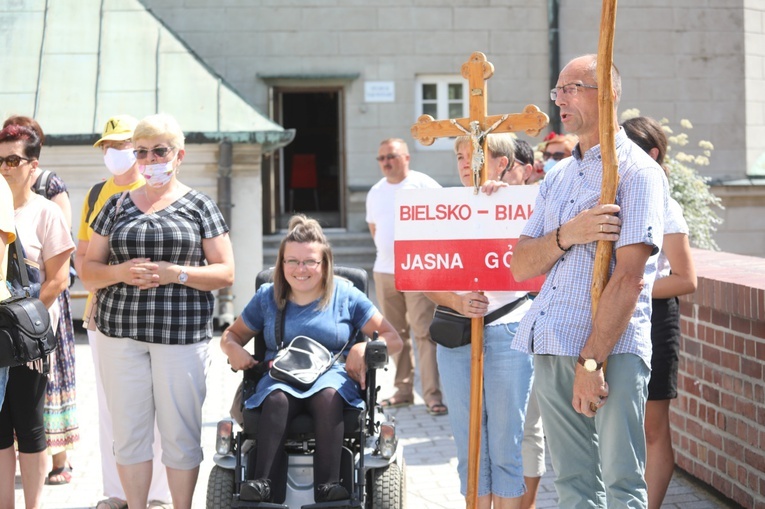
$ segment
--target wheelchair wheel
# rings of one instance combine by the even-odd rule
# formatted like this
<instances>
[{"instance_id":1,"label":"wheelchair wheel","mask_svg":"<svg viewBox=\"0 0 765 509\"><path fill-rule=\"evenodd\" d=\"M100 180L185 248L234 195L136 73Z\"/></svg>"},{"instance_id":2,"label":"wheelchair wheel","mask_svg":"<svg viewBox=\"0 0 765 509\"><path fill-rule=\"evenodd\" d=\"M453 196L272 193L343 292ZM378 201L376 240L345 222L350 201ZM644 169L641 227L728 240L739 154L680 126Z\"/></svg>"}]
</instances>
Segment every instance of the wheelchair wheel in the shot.
<instances>
[{"instance_id":1,"label":"wheelchair wheel","mask_svg":"<svg viewBox=\"0 0 765 509\"><path fill-rule=\"evenodd\" d=\"M405 466L402 458L402 464L393 463L383 468L372 470L372 499L371 509L404 509L406 505L405 503L406 493L406 481Z\"/></svg>"},{"instance_id":2,"label":"wheelchair wheel","mask_svg":"<svg viewBox=\"0 0 765 509\"><path fill-rule=\"evenodd\" d=\"M215 465L211 471L207 486L206 509L229 509L233 503L234 485L234 471Z\"/></svg>"}]
</instances>

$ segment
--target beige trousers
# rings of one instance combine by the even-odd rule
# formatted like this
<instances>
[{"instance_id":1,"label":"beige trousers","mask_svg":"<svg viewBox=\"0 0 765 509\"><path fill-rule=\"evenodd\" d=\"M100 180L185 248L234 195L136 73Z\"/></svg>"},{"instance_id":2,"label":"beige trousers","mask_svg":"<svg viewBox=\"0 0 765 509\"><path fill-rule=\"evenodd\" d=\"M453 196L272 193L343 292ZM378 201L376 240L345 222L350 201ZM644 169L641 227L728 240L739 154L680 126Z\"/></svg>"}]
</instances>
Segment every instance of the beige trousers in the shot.
<instances>
[{"instance_id":1,"label":"beige trousers","mask_svg":"<svg viewBox=\"0 0 765 509\"><path fill-rule=\"evenodd\" d=\"M436 344L431 340L429 329L433 316L435 305L421 292L401 292L395 289L394 275L374 272L374 277L377 298L382 314L400 334L404 344L403 350L397 354L392 356L396 369L395 379L396 399L413 398L413 390L415 361L411 337L416 341L417 363L419 365L423 399L429 405L442 402L442 397L436 355Z\"/></svg>"}]
</instances>

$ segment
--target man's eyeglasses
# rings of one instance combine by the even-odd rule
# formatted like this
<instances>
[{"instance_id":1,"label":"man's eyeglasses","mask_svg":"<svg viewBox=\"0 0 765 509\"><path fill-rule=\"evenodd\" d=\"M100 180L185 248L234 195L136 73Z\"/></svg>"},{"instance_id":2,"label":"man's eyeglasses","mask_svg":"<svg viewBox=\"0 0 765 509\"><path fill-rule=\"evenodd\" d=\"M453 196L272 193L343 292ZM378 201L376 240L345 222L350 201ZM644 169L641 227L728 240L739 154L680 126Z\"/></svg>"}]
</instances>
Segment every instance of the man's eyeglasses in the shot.
<instances>
[{"instance_id":1,"label":"man's eyeglasses","mask_svg":"<svg viewBox=\"0 0 765 509\"><path fill-rule=\"evenodd\" d=\"M12 154L4 158L0 156L0 167L3 163L9 168L15 168L21 165L21 161L31 161L31 159Z\"/></svg>"},{"instance_id":2,"label":"man's eyeglasses","mask_svg":"<svg viewBox=\"0 0 765 509\"><path fill-rule=\"evenodd\" d=\"M559 161L566 157L565 153L563 152L556 152L552 153L545 151L543 154L543 160L546 161L550 159L551 158L555 160L555 161Z\"/></svg>"},{"instance_id":3,"label":"man's eyeglasses","mask_svg":"<svg viewBox=\"0 0 765 509\"><path fill-rule=\"evenodd\" d=\"M382 162L386 160L390 161L400 156L400 154L396 154L390 153L392 154L387 154L383 156L377 156L376 159L378 162Z\"/></svg>"},{"instance_id":4,"label":"man's eyeglasses","mask_svg":"<svg viewBox=\"0 0 765 509\"><path fill-rule=\"evenodd\" d=\"M556 87L550 90L550 98L552 101L556 101L560 90L560 93L565 94L571 96L576 96L580 87L583 88L595 89L599 88L595 85L588 85L580 83L571 83Z\"/></svg>"},{"instance_id":5,"label":"man's eyeglasses","mask_svg":"<svg viewBox=\"0 0 765 509\"><path fill-rule=\"evenodd\" d=\"M133 151L136 159L141 160L146 158L150 152L157 157L163 158L170 152L175 149L172 147L157 147L149 150L145 149L138 149Z\"/></svg>"},{"instance_id":6,"label":"man's eyeglasses","mask_svg":"<svg viewBox=\"0 0 765 509\"><path fill-rule=\"evenodd\" d=\"M317 267L321 262L321 260L306 259L302 261L295 259L286 259L283 263L287 266L294 269L302 265L309 269L313 269Z\"/></svg>"}]
</instances>

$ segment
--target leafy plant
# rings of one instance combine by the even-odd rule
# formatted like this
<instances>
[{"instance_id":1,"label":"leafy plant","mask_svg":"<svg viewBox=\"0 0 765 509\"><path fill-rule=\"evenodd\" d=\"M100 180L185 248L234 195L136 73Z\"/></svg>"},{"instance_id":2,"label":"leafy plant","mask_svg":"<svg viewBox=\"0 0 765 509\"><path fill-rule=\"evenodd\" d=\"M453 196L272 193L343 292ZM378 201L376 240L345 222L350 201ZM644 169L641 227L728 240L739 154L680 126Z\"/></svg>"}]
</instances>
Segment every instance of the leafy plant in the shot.
<instances>
[{"instance_id":1,"label":"leafy plant","mask_svg":"<svg viewBox=\"0 0 765 509\"><path fill-rule=\"evenodd\" d=\"M693 154L684 149L690 142L688 134L684 131L675 134L665 117L659 121L667 135L668 145L664 165L669 171L670 194L680 204L689 227L689 241L693 247L712 250L720 250L712 237L719 224L723 221L716 212L715 208L724 209L720 198L712 193L708 184L710 179L699 174L696 167L707 166L714 147L711 142L704 140L698 142L699 153ZM640 116L639 109L624 110L621 116L621 121ZM688 130L694 128L689 120L684 119L680 123L681 129Z\"/></svg>"}]
</instances>

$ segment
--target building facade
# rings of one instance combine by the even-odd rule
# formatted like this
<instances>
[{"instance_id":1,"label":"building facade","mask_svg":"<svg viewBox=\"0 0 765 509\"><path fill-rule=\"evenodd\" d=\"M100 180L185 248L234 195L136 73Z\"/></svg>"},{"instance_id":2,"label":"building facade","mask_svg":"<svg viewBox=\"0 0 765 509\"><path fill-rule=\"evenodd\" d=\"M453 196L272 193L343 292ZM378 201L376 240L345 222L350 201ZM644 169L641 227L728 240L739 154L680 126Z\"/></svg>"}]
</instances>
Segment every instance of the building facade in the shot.
<instances>
[{"instance_id":1,"label":"building facade","mask_svg":"<svg viewBox=\"0 0 765 509\"><path fill-rule=\"evenodd\" d=\"M473 51L483 51L496 68L487 88L490 114L520 112L526 104L536 104L551 117L551 128L556 130L556 109L547 96L561 66L574 56L597 51L601 3L566 0L396 0L383 3L358 0L145 0L144 4L186 42L209 65L235 87L251 104L285 127L297 129L297 138L264 168L264 197L274 216L265 231L280 227L291 210L299 210L322 217L326 224L354 231L365 230L363 204L366 191L381 175L374 159L380 139L397 136L409 141L413 168L428 173L445 185L457 184L451 147L447 141L428 148L418 145L409 134L410 126L423 111L441 119L458 115L467 99L459 69ZM759 183L765 174L765 109L761 91L765 89L765 2L761 0L622 0L618 4L614 60L623 75L624 91L619 111L636 107L645 115L667 119L676 127L683 118L693 122L692 140L710 140L715 146L710 165L699 171L713 180L726 206L717 240L724 249L747 254L765 253L763 226L751 213L764 205L765 193ZM293 180L294 155L315 154L316 183ZM734 199L743 192L747 197L745 205Z\"/></svg>"}]
</instances>

